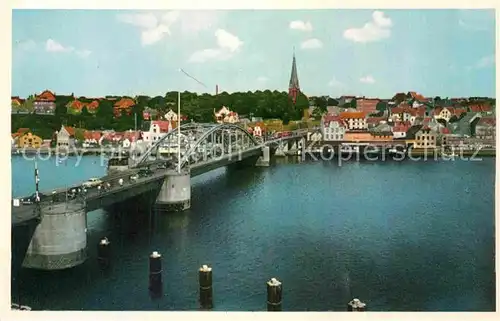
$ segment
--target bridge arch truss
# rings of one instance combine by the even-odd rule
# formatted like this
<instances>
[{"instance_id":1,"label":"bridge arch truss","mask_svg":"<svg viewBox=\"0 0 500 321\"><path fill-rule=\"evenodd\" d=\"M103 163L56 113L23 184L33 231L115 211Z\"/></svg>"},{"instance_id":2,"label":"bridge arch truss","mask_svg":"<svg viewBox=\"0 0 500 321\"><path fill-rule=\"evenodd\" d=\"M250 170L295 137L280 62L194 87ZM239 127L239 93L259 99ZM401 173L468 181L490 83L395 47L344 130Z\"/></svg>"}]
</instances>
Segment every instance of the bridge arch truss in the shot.
<instances>
[{"instance_id":1,"label":"bridge arch truss","mask_svg":"<svg viewBox=\"0 0 500 321\"><path fill-rule=\"evenodd\" d=\"M156 141L148 148L139 149L139 156L135 155L135 162L131 167L140 167L150 162L165 162L169 168L173 169L178 168L179 162L181 168L185 168L188 164L195 164L202 161L208 161L212 159L219 159L225 155L243 151L258 147L261 145L253 136L240 126L233 124L215 124L189 123L180 126L180 160L178 152L178 128L173 129Z\"/></svg>"}]
</instances>

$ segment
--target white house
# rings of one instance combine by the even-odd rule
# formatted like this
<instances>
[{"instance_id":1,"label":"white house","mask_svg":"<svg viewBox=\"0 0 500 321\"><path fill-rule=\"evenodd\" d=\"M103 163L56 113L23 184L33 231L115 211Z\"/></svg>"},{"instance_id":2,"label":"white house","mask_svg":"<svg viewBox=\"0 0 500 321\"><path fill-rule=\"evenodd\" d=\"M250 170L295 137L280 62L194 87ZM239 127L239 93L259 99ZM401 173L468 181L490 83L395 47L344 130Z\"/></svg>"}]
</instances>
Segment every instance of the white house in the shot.
<instances>
[{"instance_id":1,"label":"white house","mask_svg":"<svg viewBox=\"0 0 500 321\"><path fill-rule=\"evenodd\" d=\"M57 146L60 147L64 146L65 147L69 147L74 146L74 139L75 129L72 127L70 127L62 125L60 130L57 132L56 130L56 136Z\"/></svg>"},{"instance_id":2,"label":"white house","mask_svg":"<svg viewBox=\"0 0 500 321\"><path fill-rule=\"evenodd\" d=\"M164 116L165 120L170 121L177 121L178 119L178 117L177 113L175 113L171 108Z\"/></svg>"},{"instance_id":3,"label":"white house","mask_svg":"<svg viewBox=\"0 0 500 321\"><path fill-rule=\"evenodd\" d=\"M313 132L308 132L307 135L307 140L310 141L320 141L322 140L322 136L321 132L317 131Z\"/></svg>"},{"instance_id":4,"label":"white house","mask_svg":"<svg viewBox=\"0 0 500 321\"><path fill-rule=\"evenodd\" d=\"M239 117L237 113L230 110L227 107L223 106L220 110L216 112L214 108L214 115L216 119L217 123L235 123L239 122Z\"/></svg>"},{"instance_id":5,"label":"white house","mask_svg":"<svg viewBox=\"0 0 500 321\"><path fill-rule=\"evenodd\" d=\"M416 133L414 147L417 148L436 148L437 132L433 130L430 127L426 126Z\"/></svg>"},{"instance_id":6,"label":"white house","mask_svg":"<svg viewBox=\"0 0 500 321\"><path fill-rule=\"evenodd\" d=\"M343 112L341 113L340 114L340 119L345 123L348 130L365 130L368 128L368 124L366 118L366 114L363 112ZM324 136L325 140L327 140L327 136Z\"/></svg>"},{"instance_id":7,"label":"white house","mask_svg":"<svg viewBox=\"0 0 500 321\"><path fill-rule=\"evenodd\" d=\"M149 130L147 131L143 131L142 133L142 137L143 141L149 145L151 145L162 137L166 135L166 133L167 133L173 129L172 122L173 121L152 121L150 124Z\"/></svg>"},{"instance_id":8,"label":"white house","mask_svg":"<svg viewBox=\"0 0 500 321\"><path fill-rule=\"evenodd\" d=\"M434 117L436 120L439 119L443 119L447 122L449 121L454 114L454 113L453 109L445 107L443 108L436 108L434 111Z\"/></svg>"},{"instance_id":9,"label":"white house","mask_svg":"<svg viewBox=\"0 0 500 321\"><path fill-rule=\"evenodd\" d=\"M258 137L262 137L263 130L262 129L259 125L256 125L253 129L253 136Z\"/></svg>"},{"instance_id":10,"label":"white house","mask_svg":"<svg viewBox=\"0 0 500 321\"><path fill-rule=\"evenodd\" d=\"M321 126L322 136L325 141L338 141L343 140L346 130L346 124L339 116L330 114L325 114L321 122Z\"/></svg>"}]
</instances>

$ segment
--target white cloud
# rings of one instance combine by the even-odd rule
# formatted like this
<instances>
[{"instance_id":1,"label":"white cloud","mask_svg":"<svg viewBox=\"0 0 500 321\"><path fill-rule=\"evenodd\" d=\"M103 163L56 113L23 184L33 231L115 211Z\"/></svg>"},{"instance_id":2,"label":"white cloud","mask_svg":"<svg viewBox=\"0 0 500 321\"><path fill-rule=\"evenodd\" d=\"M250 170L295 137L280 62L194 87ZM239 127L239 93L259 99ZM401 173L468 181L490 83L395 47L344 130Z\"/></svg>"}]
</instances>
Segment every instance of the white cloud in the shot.
<instances>
[{"instance_id":1,"label":"white cloud","mask_svg":"<svg viewBox=\"0 0 500 321\"><path fill-rule=\"evenodd\" d=\"M217 48L213 49L206 49L200 50L195 52L189 57L188 62L193 63L202 63L211 60L226 60L230 58L231 54L228 52L224 50Z\"/></svg>"},{"instance_id":2,"label":"white cloud","mask_svg":"<svg viewBox=\"0 0 500 321\"><path fill-rule=\"evenodd\" d=\"M36 46L36 42L30 39L31 40L21 41L16 41L16 46L22 50L27 51L35 49L37 45Z\"/></svg>"},{"instance_id":3,"label":"white cloud","mask_svg":"<svg viewBox=\"0 0 500 321\"><path fill-rule=\"evenodd\" d=\"M390 37L391 31L392 23L391 19L385 16L383 12L379 11L374 11L372 15L372 21L365 23L364 27L358 28L352 28L344 30L344 38L348 39L355 42L359 42L363 43L377 41Z\"/></svg>"},{"instance_id":4,"label":"white cloud","mask_svg":"<svg viewBox=\"0 0 500 321\"><path fill-rule=\"evenodd\" d=\"M370 75L367 75L367 76L360 78L360 80L359 81L363 83L371 84L375 83L375 79Z\"/></svg>"},{"instance_id":5,"label":"white cloud","mask_svg":"<svg viewBox=\"0 0 500 321\"><path fill-rule=\"evenodd\" d=\"M122 22L133 25L141 29L141 42L143 46L151 45L158 42L167 35L171 35L173 26L179 25L181 31L185 34L192 34L213 27L217 22L221 14L214 10L199 11L189 10L180 11L174 10L160 15L151 13L131 14L123 14L117 15L117 19Z\"/></svg>"},{"instance_id":6,"label":"white cloud","mask_svg":"<svg viewBox=\"0 0 500 321\"><path fill-rule=\"evenodd\" d=\"M342 85L342 83L334 77L328 82L328 86L333 87L341 87Z\"/></svg>"},{"instance_id":7,"label":"white cloud","mask_svg":"<svg viewBox=\"0 0 500 321\"><path fill-rule=\"evenodd\" d=\"M184 34L194 34L204 30L207 30L216 26L218 22L224 14L220 11L216 10L205 10L201 11L193 10L184 10L179 18L181 30Z\"/></svg>"},{"instance_id":8,"label":"white cloud","mask_svg":"<svg viewBox=\"0 0 500 321\"><path fill-rule=\"evenodd\" d=\"M259 76L257 79L257 81L263 83L268 81L268 78L264 76Z\"/></svg>"},{"instance_id":9,"label":"white cloud","mask_svg":"<svg viewBox=\"0 0 500 321\"><path fill-rule=\"evenodd\" d=\"M83 58L87 58L92 52L89 50L77 50L76 53L79 57Z\"/></svg>"},{"instance_id":10,"label":"white cloud","mask_svg":"<svg viewBox=\"0 0 500 321\"><path fill-rule=\"evenodd\" d=\"M82 58L87 58L91 53L91 51L86 49L80 50L78 50L73 47L69 46L65 46L58 42L52 39L48 39L46 42L45 49L47 52L60 53L68 53L72 52L76 54L78 56Z\"/></svg>"},{"instance_id":11,"label":"white cloud","mask_svg":"<svg viewBox=\"0 0 500 321\"><path fill-rule=\"evenodd\" d=\"M56 41L52 39L48 39L46 42L46 46L45 47L47 52L70 52L74 50L74 48L72 47L66 47Z\"/></svg>"},{"instance_id":12,"label":"white cloud","mask_svg":"<svg viewBox=\"0 0 500 321\"><path fill-rule=\"evenodd\" d=\"M237 53L243 44L243 42L236 36L223 29L217 29L215 33L217 48L209 48L194 52L189 58L187 62L195 63L199 63L204 62L210 60L226 60L232 57L236 53Z\"/></svg>"},{"instance_id":13,"label":"white cloud","mask_svg":"<svg viewBox=\"0 0 500 321\"><path fill-rule=\"evenodd\" d=\"M217 39L217 43L219 47L223 49L227 49L232 52L234 52L238 50L243 44L243 42L236 36L222 29L218 29L215 33L215 35Z\"/></svg>"},{"instance_id":14,"label":"white cloud","mask_svg":"<svg viewBox=\"0 0 500 321\"><path fill-rule=\"evenodd\" d=\"M178 20L179 15L179 11L169 11L159 18L152 13L130 14L118 14L117 19L122 22L133 25L142 29L141 34L141 44L144 46L150 45L155 43L162 39L166 34L170 35L170 26Z\"/></svg>"},{"instance_id":15,"label":"white cloud","mask_svg":"<svg viewBox=\"0 0 500 321\"><path fill-rule=\"evenodd\" d=\"M158 21L157 17L153 14L151 13L147 13L149 14L119 14L117 17L118 20L141 28L148 29L154 28L158 26Z\"/></svg>"},{"instance_id":16,"label":"white cloud","mask_svg":"<svg viewBox=\"0 0 500 321\"><path fill-rule=\"evenodd\" d=\"M312 31L313 28L311 23L309 22L305 22L300 20L290 21L289 28L291 29L305 31Z\"/></svg>"},{"instance_id":17,"label":"white cloud","mask_svg":"<svg viewBox=\"0 0 500 321\"><path fill-rule=\"evenodd\" d=\"M476 68L478 69L485 68L487 67L495 64L495 55L492 55L481 58L479 61L476 62L475 67Z\"/></svg>"},{"instance_id":18,"label":"white cloud","mask_svg":"<svg viewBox=\"0 0 500 321\"><path fill-rule=\"evenodd\" d=\"M141 36L141 42L143 46L154 44L163 38L165 34L170 34L170 30L167 25L160 24L154 28L142 31Z\"/></svg>"},{"instance_id":19,"label":"white cloud","mask_svg":"<svg viewBox=\"0 0 500 321\"><path fill-rule=\"evenodd\" d=\"M303 49L318 49L323 47L323 44L319 39L315 38L311 38L313 39L309 39L303 42L302 42L300 47Z\"/></svg>"}]
</instances>

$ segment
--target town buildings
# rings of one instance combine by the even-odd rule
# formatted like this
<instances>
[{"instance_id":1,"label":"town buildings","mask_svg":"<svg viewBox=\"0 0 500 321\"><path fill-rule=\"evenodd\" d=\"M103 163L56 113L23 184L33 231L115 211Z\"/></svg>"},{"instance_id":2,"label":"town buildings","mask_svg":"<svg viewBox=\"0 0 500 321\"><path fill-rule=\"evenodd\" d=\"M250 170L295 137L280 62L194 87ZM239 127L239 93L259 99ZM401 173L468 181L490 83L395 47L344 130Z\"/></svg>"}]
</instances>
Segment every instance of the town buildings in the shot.
<instances>
[{"instance_id":1,"label":"town buildings","mask_svg":"<svg viewBox=\"0 0 500 321\"><path fill-rule=\"evenodd\" d=\"M340 141L344 140L344 136L346 132L347 126L348 126L344 119L339 116L331 114L325 114L321 122L321 135L325 141Z\"/></svg>"},{"instance_id":2,"label":"town buildings","mask_svg":"<svg viewBox=\"0 0 500 321\"><path fill-rule=\"evenodd\" d=\"M44 90L40 95L36 95L33 103L34 111L37 114L54 114L55 112L56 107L55 100L56 102L55 94L48 90Z\"/></svg>"},{"instance_id":3,"label":"town buildings","mask_svg":"<svg viewBox=\"0 0 500 321\"><path fill-rule=\"evenodd\" d=\"M238 113L232 111L228 108L226 106L222 106L222 108L217 111L216 112L214 108L214 115L216 122L220 124L225 123L238 123L239 121L239 117Z\"/></svg>"}]
</instances>

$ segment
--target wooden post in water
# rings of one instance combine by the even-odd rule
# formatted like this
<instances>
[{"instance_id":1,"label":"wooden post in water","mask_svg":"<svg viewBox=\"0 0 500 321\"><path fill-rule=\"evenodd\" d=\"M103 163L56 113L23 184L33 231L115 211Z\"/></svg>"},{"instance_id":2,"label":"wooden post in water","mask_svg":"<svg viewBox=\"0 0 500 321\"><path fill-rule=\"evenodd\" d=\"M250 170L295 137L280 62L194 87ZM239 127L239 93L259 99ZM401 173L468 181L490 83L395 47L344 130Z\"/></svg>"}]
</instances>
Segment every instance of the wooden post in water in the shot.
<instances>
[{"instance_id":1,"label":"wooden post in water","mask_svg":"<svg viewBox=\"0 0 500 321\"><path fill-rule=\"evenodd\" d=\"M349 312L361 312L366 311L366 304L360 301L359 299L355 298L353 300L349 302L347 308Z\"/></svg>"},{"instance_id":2,"label":"wooden post in water","mask_svg":"<svg viewBox=\"0 0 500 321\"><path fill-rule=\"evenodd\" d=\"M199 301L200 299L200 304L202 309L211 309L213 306L213 300L212 277L212 268L207 265L203 265L199 270L199 278L200 296Z\"/></svg>"},{"instance_id":3,"label":"wooden post in water","mask_svg":"<svg viewBox=\"0 0 500 321\"><path fill-rule=\"evenodd\" d=\"M282 309L282 283L275 278L271 278L267 283L267 310L270 311L281 311Z\"/></svg>"},{"instance_id":4,"label":"wooden post in water","mask_svg":"<svg viewBox=\"0 0 500 321\"><path fill-rule=\"evenodd\" d=\"M161 292L162 286L162 264L161 255L155 250L149 257L149 288L152 293L156 295Z\"/></svg>"},{"instance_id":5,"label":"wooden post in water","mask_svg":"<svg viewBox=\"0 0 500 321\"><path fill-rule=\"evenodd\" d=\"M106 236L105 238L101 239L98 245L98 251L97 258L101 267L105 268L109 267L110 263L110 258L111 254L110 243Z\"/></svg>"}]
</instances>

